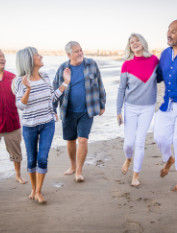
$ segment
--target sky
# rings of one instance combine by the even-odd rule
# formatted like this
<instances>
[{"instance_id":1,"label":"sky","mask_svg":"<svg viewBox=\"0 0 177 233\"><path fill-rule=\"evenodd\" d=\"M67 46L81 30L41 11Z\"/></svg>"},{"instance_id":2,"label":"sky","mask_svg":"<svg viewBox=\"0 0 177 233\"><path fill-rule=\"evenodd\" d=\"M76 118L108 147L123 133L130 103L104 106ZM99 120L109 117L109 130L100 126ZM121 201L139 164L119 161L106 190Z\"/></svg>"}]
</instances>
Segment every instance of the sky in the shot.
<instances>
[{"instance_id":1,"label":"sky","mask_svg":"<svg viewBox=\"0 0 177 233\"><path fill-rule=\"evenodd\" d=\"M59 50L64 49L65 44L72 39L78 41L85 50L121 50L125 48L128 38L132 32L140 33L145 37L148 42L150 49L159 48L164 48L167 46L166 41L166 33L169 25L173 20L177 19L177 0L90 0L32 0L28 1L22 0L0 0L0 49L20 49L29 46L33 46L38 49L55 50Z\"/></svg>"}]
</instances>

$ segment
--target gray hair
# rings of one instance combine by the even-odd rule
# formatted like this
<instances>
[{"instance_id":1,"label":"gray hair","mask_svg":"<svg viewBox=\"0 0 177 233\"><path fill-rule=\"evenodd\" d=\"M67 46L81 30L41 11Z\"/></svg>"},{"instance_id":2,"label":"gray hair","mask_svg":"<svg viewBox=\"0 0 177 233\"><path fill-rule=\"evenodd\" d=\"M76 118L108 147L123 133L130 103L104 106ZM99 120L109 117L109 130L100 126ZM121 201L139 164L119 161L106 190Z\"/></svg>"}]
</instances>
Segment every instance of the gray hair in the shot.
<instances>
[{"instance_id":1,"label":"gray hair","mask_svg":"<svg viewBox=\"0 0 177 233\"><path fill-rule=\"evenodd\" d=\"M68 42L65 46L65 50L67 54L71 54L72 52L72 48L75 46L79 46L77 45L81 46L80 45L78 42L74 41L72 41Z\"/></svg>"},{"instance_id":2,"label":"gray hair","mask_svg":"<svg viewBox=\"0 0 177 233\"><path fill-rule=\"evenodd\" d=\"M34 54L38 53L37 49L33 47L27 47L23 49L18 51L16 55L16 64L17 72L19 76L23 76L26 75L31 76L33 71L34 65L33 58Z\"/></svg>"},{"instance_id":3,"label":"gray hair","mask_svg":"<svg viewBox=\"0 0 177 233\"><path fill-rule=\"evenodd\" d=\"M140 34L136 33L132 33L129 38L128 41L125 51L125 58L126 60L130 60L134 58L134 54L132 50L131 51L130 42L131 38L134 37L138 38L142 45L144 50L143 51L143 56L146 57L150 57L151 55L148 49L148 44L144 37Z\"/></svg>"}]
</instances>

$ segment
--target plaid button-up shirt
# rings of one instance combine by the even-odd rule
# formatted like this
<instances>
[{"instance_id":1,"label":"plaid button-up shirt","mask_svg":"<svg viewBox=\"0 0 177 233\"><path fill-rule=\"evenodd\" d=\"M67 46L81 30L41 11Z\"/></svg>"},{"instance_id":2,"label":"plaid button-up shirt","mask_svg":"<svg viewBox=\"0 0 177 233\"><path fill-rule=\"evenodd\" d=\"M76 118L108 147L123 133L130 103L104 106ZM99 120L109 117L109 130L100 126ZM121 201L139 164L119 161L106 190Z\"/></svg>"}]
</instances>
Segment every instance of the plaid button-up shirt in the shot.
<instances>
[{"instance_id":1,"label":"plaid button-up shirt","mask_svg":"<svg viewBox=\"0 0 177 233\"><path fill-rule=\"evenodd\" d=\"M93 59L84 58L84 74L85 80L86 100L86 106L89 117L93 117L94 116L99 115L101 109L105 109L106 98L106 94L101 77L99 69L96 63ZM66 116L68 108L68 103L70 91L70 85L68 85L68 86L59 100L60 106L60 116L62 120L64 120ZM63 76L63 72L66 67L70 68L70 62L68 61L64 63L63 63L59 68L54 79L53 84L54 90L56 90L64 81ZM57 101L53 103L55 113L56 112L58 112L56 110L58 106L58 101Z\"/></svg>"}]
</instances>

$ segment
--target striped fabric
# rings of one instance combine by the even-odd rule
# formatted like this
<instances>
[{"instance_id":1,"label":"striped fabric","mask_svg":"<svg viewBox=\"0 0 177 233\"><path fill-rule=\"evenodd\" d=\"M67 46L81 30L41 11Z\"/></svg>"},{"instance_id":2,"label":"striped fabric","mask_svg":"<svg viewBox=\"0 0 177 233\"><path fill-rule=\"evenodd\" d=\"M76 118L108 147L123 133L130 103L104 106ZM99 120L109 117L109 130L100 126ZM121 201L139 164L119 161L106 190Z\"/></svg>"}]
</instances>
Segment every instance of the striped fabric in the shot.
<instances>
[{"instance_id":1,"label":"striped fabric","mask_svg":"<svg viewBox=\"0 0 177 233\"><path fill-rule=\"evenodd\" d=\"M53 101L57 101L58 99L62 94L58 88L54 93L54 91L50 83L50 81L48 75L44 73L40 73L41 77L43 77L39 80L35 81L30 81L31 89L27 105L26 105L21 102L21 98L22 98L26 90L26 88L22 83L22 77L20 77L16 78L15 83L16 104L17 108L18 108L23 111L22 118L22 122L23 126L32 127L50 122L50 121L55 119L55 117L52 104Z\"/></svg>"}]
</instances>

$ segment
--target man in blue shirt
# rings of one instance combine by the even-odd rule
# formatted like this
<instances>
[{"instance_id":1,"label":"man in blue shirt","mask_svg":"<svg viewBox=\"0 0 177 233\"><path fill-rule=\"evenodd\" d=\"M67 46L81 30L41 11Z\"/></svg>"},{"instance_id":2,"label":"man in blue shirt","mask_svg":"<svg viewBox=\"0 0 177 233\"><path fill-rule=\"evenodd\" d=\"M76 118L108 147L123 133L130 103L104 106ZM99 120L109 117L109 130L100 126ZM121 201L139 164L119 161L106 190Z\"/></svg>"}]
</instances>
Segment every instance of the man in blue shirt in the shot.
<instances>
[{"instance_id":1,"label":"man in blue shirt","mask_svg":"<svg viewBox=\"0 0 177 233\"><path fill-rule=\"evenodd\" d=\"M161 178L168 174L168 172L173 163L175 162L175 166L177 171L177 19L169 25L167 36L168 42L169 47L162 52L159 64L158 70L158 74L164 82L165 86L165 90L164 101L156 115L155 119L154 132L154 138L158 145L160 149L163 156L163 161L167 163L161 171ZM173 144L175 159L172 155L171 146ZM177 191L177 184L174 188L174 191Z\"/></svg>"},{"instance_id":2,"label":"man in blue shirt","mask_svg":"<svg viewBox=\"0 0 177 233\"><path fill-rule=\"evenodd\" d=\"M104 87L102 81L99 69L95 61L84 57L82 49L79 43L74 41L70 41L65 47L66 52L68 56L69 60L61 65L58 70L54 79L53 84L55 91L63 82L63 73L65 68L69 68L71 72L71 81L61 97L59 101L60 105L60 115L62 120L63 136L64 140L67 140L67 148L71 163L71 167L65 172L65 175L70 175L75 173L75 180L78 182L83 182L84 178L82 174L82 170L87 153L88 147L88 141L89 135L93 121L93 117L97 115L102 115L105 110L106 95ZM54 105L55 112L58 105L57 101ZM78 146L76 149L76 141L78 137Z\"/></svg>"}]
</instances>

